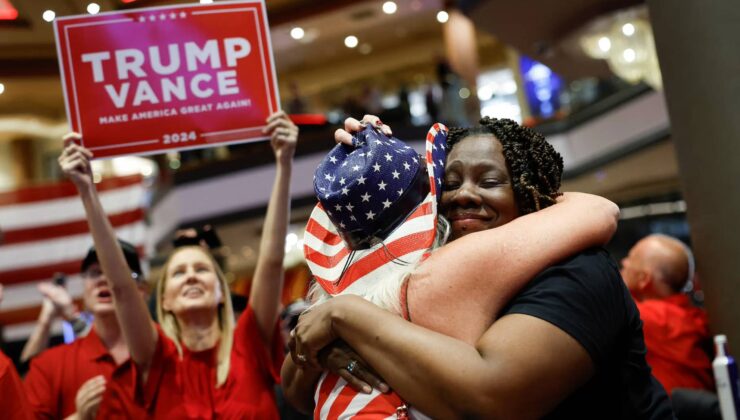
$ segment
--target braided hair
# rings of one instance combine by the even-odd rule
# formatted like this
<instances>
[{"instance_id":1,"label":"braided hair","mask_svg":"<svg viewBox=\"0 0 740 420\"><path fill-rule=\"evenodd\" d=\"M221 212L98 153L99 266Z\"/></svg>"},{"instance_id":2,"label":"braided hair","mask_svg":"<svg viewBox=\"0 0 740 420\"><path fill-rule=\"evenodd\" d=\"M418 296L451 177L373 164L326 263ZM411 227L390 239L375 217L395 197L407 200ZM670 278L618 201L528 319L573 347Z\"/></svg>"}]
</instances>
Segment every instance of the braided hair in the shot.
<instances>
[{"instance_id":1,"label":"braided hair","mask_svg":"<svg viewBox=\"0 0 740 420\"><path fill-rule=\"evenodd\" d=\"M544 136L509 119L499 119L487 117L482 117L479 126L467 128L454 127L449 130L447 145L450 150L464 138L474 135L492 135L502 144L503 154L511 179L512 187L519 212L522 215L534 212L554 204L557 197L562 194L559 191L563 169L563 160L560 154L545 140Z\"/></svg>"}]
</instances>

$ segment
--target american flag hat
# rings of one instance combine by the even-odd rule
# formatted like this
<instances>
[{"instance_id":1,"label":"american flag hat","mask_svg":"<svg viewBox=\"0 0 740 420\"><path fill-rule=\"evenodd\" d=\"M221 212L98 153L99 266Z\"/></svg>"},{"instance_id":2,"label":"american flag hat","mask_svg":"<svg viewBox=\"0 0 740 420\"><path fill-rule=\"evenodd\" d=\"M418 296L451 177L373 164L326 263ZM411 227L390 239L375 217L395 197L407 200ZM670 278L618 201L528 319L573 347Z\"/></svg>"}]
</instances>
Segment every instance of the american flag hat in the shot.
<instances>
[{"instance_id":1,"label":"american flag hat","mask_svg":"<svg viewBox=\"0 0 740 420\"><path fill-rule=\"evenodd\" d=\"M352 146L340 144L333 148L316 169L313 188L319 200L309 219L304 236L304 253L308 265L319 285L330 295L364 290L384 275L397 270L398 264L415 265L427 255L435 240L439 200L446 156L447 127L437 122L427 133L425 157L418 155L416 151L399 139L386 136L370 125L354 136Z\"/></svg>"}]
</instances>

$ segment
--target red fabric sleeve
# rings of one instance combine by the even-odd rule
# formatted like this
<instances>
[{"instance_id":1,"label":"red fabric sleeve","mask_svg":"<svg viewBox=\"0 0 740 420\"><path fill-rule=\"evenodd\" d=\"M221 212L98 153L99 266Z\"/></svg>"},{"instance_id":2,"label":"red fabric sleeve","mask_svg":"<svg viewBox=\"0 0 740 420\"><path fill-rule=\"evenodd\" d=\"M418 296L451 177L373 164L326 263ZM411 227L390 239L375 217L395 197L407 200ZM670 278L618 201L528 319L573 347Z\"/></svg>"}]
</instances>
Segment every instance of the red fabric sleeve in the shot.
<instances>
[{"instance_id":1,"label":"red fabric sleeve","mask_svg":"<svg viewBox=\"0 0 740 420\"><path fill-rule=\"evenodd\" d=\"M24 388L27 400L32 411L36 418L47 418L52 419L56 417L59 410L57 403L58 384L54 384L53 375L51 371L54 367L54 359L49 357L53 352L48 350L31 359L29 371L24 379Z\"/></svg>"},{"instance_id":2,"label":"red fabric sleeve","mask_svg":"<svg viewBox=\"0 0 740 420\"><path fill-rule=\"evenodd\" d=\"M254 311L249 304L239 318L234 333L234 351L238 352L240 356L248 360L254 360L255 367L261 371L266 377L276 384L280 384L280 372L285 355L283 341L280 333L279 320L276 324L272 336L271 343L266 343L261 335Z\"/></svg>"},{"instance_id":3,"label":"red fabric sleeve","mask_svg":"<svg viewBox=\"0 0 740 420\"><path fill-rule=\"evenodd\" d=\"M149 410L155 399L165 374L169 374L176 375L176 364L179 357L176 346L169 337L167 337L159 325L155 324L156 329L158 336L157 343L154 355L150 365L148 375L144 382L143 373L138 367L134 365L134 385L136 402Z\"/></svg>"},{"instance_id":4,"label":"red fabric sleeve","mask_svg":"<svg viewBox=\"0 0 740 420\"><path fill-rule=\"evenodd\" d=\"M0 351L0 399L2 399L2 417L14 420L24 420L33 418L30 407L23 389L23 385L10 359Z\"/></svg>"}]
</instances>

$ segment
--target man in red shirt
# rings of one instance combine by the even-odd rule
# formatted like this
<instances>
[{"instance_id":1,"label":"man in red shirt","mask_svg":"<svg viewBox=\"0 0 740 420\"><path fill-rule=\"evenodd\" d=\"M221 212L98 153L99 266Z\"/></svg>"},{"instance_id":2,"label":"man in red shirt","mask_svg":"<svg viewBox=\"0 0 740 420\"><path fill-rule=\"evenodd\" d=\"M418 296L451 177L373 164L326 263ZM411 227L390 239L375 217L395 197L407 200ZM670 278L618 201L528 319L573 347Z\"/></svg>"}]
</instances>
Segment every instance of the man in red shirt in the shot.
<instances>
[{"instance_id":1,"label":"man in red shirt","mask_svg":"<svg viewBox=\"0 0 740 420\"><path fill-rule=\"evenodd\" d=\"M25 379L25 389L33 412L37 418L51 418L60 419L75 415L80 419L89 419L94 418L103 400L122 391L114 388L122 385L106 386L112 375L133 375L133 365L114 310L111 292L104 274L101 270L95 250L91 248L82 263L81 268L84 285L84 305L94 316L93 326L88 335L68 345L59 346L45 351L32 360L29 371ZM142 272L136 249L130 244L120 241L128 264L135 280L143 280Z\"/></svg>"},{"instance_id":2,"label":"man in red shirt","mask_svg":"<svg viewBox=\"0 0 740 420\"><path fill-rule=\"evenodd\" d=\"M19 377L11 360L0 350L0 401L2 401L2 413L0 415L3 419L20 420L31 419L33 418ZM0 302L2 301L3 295L3 287L0 283Z\"/></svg>"},{"instance_id":3,"label":"man in red shirt","mask_svg":"<svg viewBox=\"0 0 740 420\"><path fill-rule=\"evenodd\" d=\"M704 349L710 339L706 314L703 310L694 306L682 291L687 282L693 275L693 258L688 248L681 242L668 236L655 234L646 237L636 243L622 262L621 274L636 302L641 316L647 353L646 360L651 367L654 375L670 395L674 388L685 388L713 390L714 386L711 371L711 359Z\"/></svg>"}]
</instances>

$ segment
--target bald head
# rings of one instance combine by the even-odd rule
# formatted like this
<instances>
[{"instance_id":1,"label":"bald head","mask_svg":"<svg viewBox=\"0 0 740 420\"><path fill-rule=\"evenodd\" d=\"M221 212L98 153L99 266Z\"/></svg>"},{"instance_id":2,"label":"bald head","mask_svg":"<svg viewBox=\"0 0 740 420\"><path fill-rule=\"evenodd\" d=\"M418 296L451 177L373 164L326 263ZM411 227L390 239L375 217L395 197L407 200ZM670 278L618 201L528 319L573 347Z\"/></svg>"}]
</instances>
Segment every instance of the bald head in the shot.
<instances>
[{"instance_id":1,"label":"bald head","mask_svg":"<svg viewBox=\"0 0 740 420\"><path fill-rule=\"evenodd\" d=\"M634 254L640 263L643 269L651 273L655 280L661 284L667 286L666 292L669 294L680 292L685 285L689 276L689 257L686 249L683 243L678 240L665 235L654 234L646 237L639 241L633 248ZM656 288L661 287L657 283Z\"/></svg>"}]
</instances>

